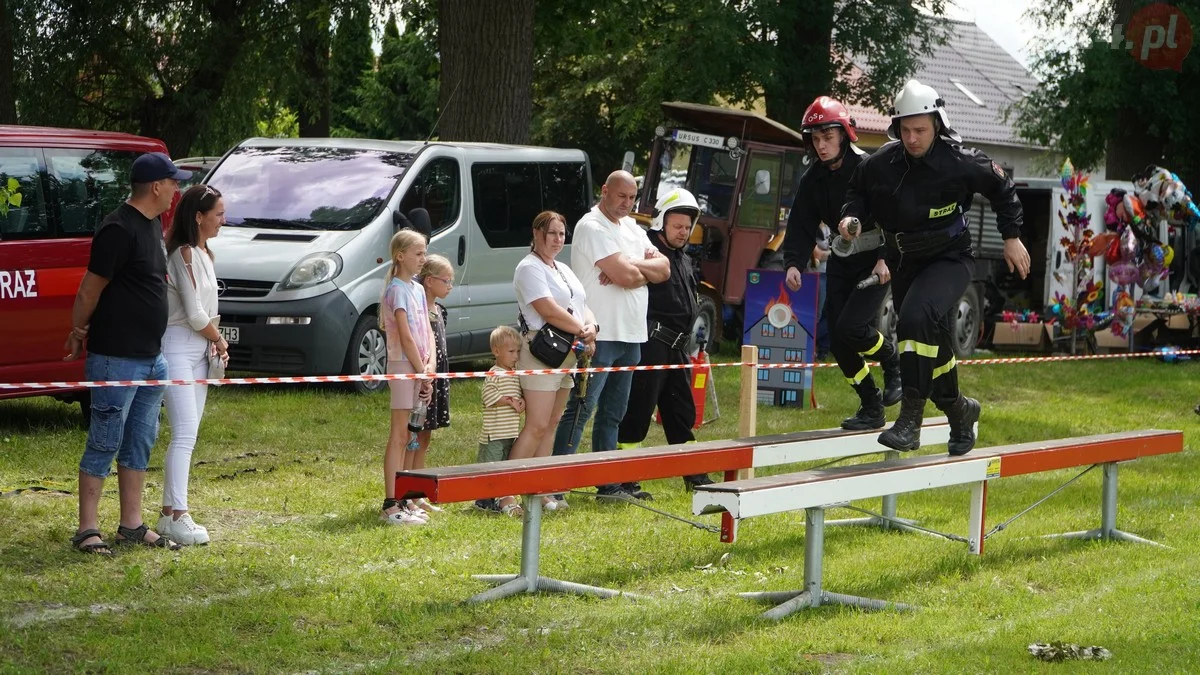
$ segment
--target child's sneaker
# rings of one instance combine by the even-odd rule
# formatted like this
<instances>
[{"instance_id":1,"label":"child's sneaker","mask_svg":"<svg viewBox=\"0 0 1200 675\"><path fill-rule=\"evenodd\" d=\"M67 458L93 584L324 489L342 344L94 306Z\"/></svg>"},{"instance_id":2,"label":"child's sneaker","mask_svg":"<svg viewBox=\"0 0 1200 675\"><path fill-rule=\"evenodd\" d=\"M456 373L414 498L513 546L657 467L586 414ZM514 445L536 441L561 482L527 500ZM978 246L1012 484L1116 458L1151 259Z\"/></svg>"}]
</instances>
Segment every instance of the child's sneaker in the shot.
<instances>
[{"instance_id":1,"label":"child's sneaker","mask_svg":"<svg viewBox=\"0 0 1200 675\"><path fill-rule=\"evenodd\" d=\"M493 498L483 499L476 500L474 504L476 508L488 513L499 513L500 511L497 500Z\"/></svg>"},{"instance_id":2,"label":"child's sneaker","mask_svg":"<svg viewBox=\"0 0 1200 675\"><path fill-rule=\"evenodd\" d=\"M157 523L155 530L159 535L183 545L207 545L210 540L207 530L193 521L189 513L185 513L177 519L167 515L161 516Z\"/></svg>"},{"instance_id":3,"label":"child's sneaker","mask_svg":"<svg viewBox=\"0 0 1200 675\"><path fill-rule=\"evenodd\" d=\"M425 498L420 498L414 501L415 505L421 509L429 513L445 511L443 508L432 504Z\"/></svg>"},{"instance_id":4,"label":"child's sneaker","mask_svg":"<svg viewBox=\"0 0 1200 675\"><path fill-rule=\"evenodd\" d=\"M391 514L381 513L380 519L390 525L426 525L427 521L417 517L405 509L401 509Z\"/></svg>"}]
</instances>

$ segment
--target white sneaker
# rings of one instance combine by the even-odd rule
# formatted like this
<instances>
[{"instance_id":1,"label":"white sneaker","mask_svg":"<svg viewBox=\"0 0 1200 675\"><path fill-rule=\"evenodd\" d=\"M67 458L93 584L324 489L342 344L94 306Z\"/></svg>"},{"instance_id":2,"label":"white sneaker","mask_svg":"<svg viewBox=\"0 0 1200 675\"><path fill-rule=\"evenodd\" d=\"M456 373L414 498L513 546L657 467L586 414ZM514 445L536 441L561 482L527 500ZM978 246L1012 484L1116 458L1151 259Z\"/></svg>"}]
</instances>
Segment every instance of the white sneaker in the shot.
<instances>
[{"instance_id":1,"label":"white sneaker","mask_svg":"<svg viewBox=\"0 0 1200 675\"><path fill-rule=\"evenodd\" d=\"M429 513L445 511L443 508L432 504L425 498L420 498L413 501L414 504L424 511Z\"/></svg>"},{"instance_id":2,"label":"white sneaker","mask_svg":"<svg viewBox=\"0 0 1200 675\"><path fill-rule=\"evenodd\" d=\"M429 514L423 510L412 500L404 500L401 504L402 508L407 511L410 515L423 521L429 521Z\"/></svg>"},{"instance_id":3,"label":"white sneaker","mask_svg":"<svg viewBox=\"0 0 1200 675\"><path fill-rule=\"evenodd\" d=\"M195 523L189 513L185 513L177 519L166 515L161 516L155 529L158 534L182 545L206 545L211 541L206 528Z\"/></svg>"},{"instance_id":4,"label":"white sneaker","mask_svg":"<svg viewBox=\"0 0 1200 675\"><path fill-rule=\"evenodd\" d=\"M427 521L417 517L405 509L401 509L391 514L381 514L380 519L390 525L426 525Z\"/></svg>"}]
</instances>

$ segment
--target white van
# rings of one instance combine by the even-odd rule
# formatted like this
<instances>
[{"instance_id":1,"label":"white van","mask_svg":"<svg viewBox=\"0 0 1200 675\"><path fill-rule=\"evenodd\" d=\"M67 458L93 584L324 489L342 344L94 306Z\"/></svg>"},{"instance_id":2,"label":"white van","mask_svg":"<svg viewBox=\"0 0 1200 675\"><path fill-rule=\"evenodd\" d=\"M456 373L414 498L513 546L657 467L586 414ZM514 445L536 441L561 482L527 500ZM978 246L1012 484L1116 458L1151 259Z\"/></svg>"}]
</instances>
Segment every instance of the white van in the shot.
<instances>
[{"instance_id":1,"label":"white van","mask_svg":"<svg viewBox=\"0 0 1200 675\"><path fill-rule=\"evenodd\" d=\"M380 291L389 261L389 240L397 229L427 219L431 229L430 252L445 255L456 268L456 285L446 301L448 350L452 361L488 355L488 335L498 324L515 325L517 313L511 277L518 261L530 251L532 218L541 210L556 210L566 217L569 244L572 226L592 205L591 175L586 154L580 150L490 144L342 139L249 139L228 152L205 181L224 194L227 224L211 244L215 256L222 329L230 343L231 369L293 375L385 373L386 345L377 318ZM364 382L356 388L367 391L383 388L385 382ZM569 248L559 258L569 261Z\"/></svg>"}]
</instances>

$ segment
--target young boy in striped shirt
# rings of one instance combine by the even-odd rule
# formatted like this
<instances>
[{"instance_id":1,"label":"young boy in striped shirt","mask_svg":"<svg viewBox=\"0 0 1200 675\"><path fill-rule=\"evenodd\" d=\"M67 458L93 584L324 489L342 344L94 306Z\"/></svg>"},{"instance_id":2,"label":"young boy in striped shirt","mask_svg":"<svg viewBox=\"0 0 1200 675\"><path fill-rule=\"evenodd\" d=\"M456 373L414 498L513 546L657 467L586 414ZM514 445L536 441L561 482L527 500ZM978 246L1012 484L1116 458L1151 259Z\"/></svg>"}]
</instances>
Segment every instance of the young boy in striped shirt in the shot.
<instances>
[{"instance_id":1,"label":"young boy in striped shirt","mask_svg":"<svg viewBox=\"0 0 1200 675\"><path fill-rule=\"evenodd\" d=\"M519 377L513 376L496 376L491 374L515 369L522 348L520 335L511 326L499 326L491 332L489 343L495 362L482 386L483 421L479 442L477 462L482 463L506 460L520 431L520 417L525 408ZM506 496L497 500L478 500L475 505L486 510L498 510L507 515L519 518L524 512L513 496Z\"/></svg>"}]
</instances>

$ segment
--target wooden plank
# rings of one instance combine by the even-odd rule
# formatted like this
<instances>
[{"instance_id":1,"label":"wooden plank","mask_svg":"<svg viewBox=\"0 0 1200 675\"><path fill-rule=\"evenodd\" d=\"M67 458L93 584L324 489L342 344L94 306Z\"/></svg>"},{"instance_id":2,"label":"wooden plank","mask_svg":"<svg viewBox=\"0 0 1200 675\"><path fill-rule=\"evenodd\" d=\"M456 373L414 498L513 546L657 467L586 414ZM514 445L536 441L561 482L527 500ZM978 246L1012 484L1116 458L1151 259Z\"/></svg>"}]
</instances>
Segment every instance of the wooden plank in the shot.
<instances>
[{"instance_id":1,"label":"wooden plank","mask_svg":"<svg viewBox=\"0 0 1200 675\"><path fill-rule=\"evenodd\" d=\"M588 454L589 461L561 462L547 462L550 458L505 462L488 473L476 470L439 474L425 470L418 472L398 472L396 480L396 494L401 498L427 497L435 503L457 502L510 495L550 493L611 483L675 477L697 473L721 472L750 466L752 459L752 447L726 445L706 449L694 444L672 446L678 451L639 457L634 452L614 451Z\"/></svg>"},{"instance_id":2,"label":"wooden plank","mask_svg":"<svg viewBox=\"0 0 1200 675\"><path fill-rule=\"evenodd\" d=\"M1048 441L1042 441L980 449L964 456L930 455L905 457L895 460L796 472L747 480L718 483L697 488L697 497L701 493L747 494L760 491L877 475L887 476L911 470L984 460L990 463L987 478L995 478L1103 463L1132 460L1141 457L1180 452L1183 448L1182 431L1143 430ZM905 491L897 485L880 495Z\"/></svg>"},{"instance_id":3,"label":"wooden plank","mask_svg":"<svg viewBox=\"0 0 1200 675\"><path fill-rule=\"evenodd\" d=\"M978 456L994 456L1000 460L999 475L1003 477L1027 474L1088 465L1131 460L1142 457L1181 452L1183 448L1183 435L1181 431L1143 430L1042 442L1029 443L994 449L984 449Z\"/></svg>"},{"instance_id":4,"label":"wooden plank","mask_svg":"<svg viewBox=\"0 0 1200 675\"><path fill-rule=\"evenodd\" d=\"M835 429L807 430L766 436L604 452L453 466L435 467L397 472L396 494L414 497L419 494L439 502L465 501L512 494L527 494L511 485L513 475L556 476L554 469L564 473L580 472L595 475L588 467L619 462L624 473L616 482L662 478L716 471L737 471L754 467L872 452L880 447L874 442L879 430L855 431ZM935 438L943 438L949 430L943 417L925 420L925 430ZM698 453L730 451L729 459L720 459L716 468L706 459L697 464ZM558 491L604 483L584 483L548 488L539 482L538 491ZM439 481L456 480L453 494L462 499L446 497L446 491L438 488ZM473 494L462 480L478 481L478 494ZM798 455L807 443L815 445L807 457ZM661 475L664 470L663 459L678 473Z\"/></svg>"},{"instance_id":5,"label":"wooden plank","mask_svg":"<svg viewBox=\"0 0 1200 675\"><path fill-rule=\"evenodd\" d=\"M712 512L713 508L726 510L736 519L830 505L889 494L898 494L981 481L985 479L989 459L982 457L947 463L913 463L906 466L889 466L886 471L850 472L833 472L829 475L803 482L784 483L733 493L698 489L693 499L693 512L698 513Z\"/></svg>"},{"instance_id":6,"label":"wooden plank","mask_svg":"<svg viewBox=\"0 0 1200 675\"><path fill-rule=\"evenodd\" d=\"M755 448L753 466L762 467L885 452L890 449L878 443L877 439L881 429L854 431L839 429L820 430L788 433L750 439L734 439L750 443ZM946 417L925 419L922 426L922 441L925 446L945 444L949 438L949 427Z\"/></svg>"}]
</instances>

